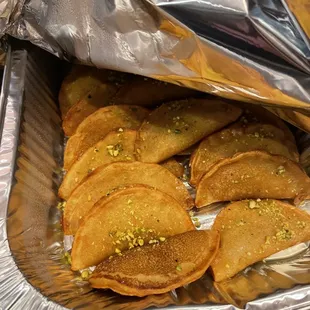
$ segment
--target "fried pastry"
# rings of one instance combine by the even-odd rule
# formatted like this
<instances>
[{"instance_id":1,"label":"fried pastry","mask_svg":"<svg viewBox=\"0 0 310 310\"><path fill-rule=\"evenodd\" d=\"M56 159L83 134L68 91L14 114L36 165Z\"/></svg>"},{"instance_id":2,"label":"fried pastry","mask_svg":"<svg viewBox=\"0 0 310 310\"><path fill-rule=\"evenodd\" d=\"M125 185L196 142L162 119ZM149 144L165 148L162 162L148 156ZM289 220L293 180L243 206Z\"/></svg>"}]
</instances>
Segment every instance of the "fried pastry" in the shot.
<instances>
[{"instance_id":1,"label":"fried pastry","mask_svg":"<svg viewBox=\"0 0 310 310\"><path fill-rule=\"evenodd\" d=\"M123 106L110 106L102 108L98 110L86 118L79 126L75 134L69 138L66 146L64 158L64 169L67 170L72 166L74 162L82 156L87 150L105 137L110 131L120 129L121 132L124 128L133 129L138 129L140 126L143 119L147 116L149 112L147 109L137 106Z\"/></svg>"},{"instance_id":2,"label":"fried pastry","mask_svg":"<svg viewBox=\"0 0 310 310\"><path fill-rule=\"evenodd\" d=\"M147 185L162 191L177 200L184 209L190 209L194 205L193 200L181 180L177 178L166 169L156 164L149 164L137 162L119 162L100 167L88 176L85 180L72 194L68 200L65 207L63 220L64 232L68 235L75 234L84 217L88 215L94 204L102 198L118 188L128 186L135 184L140 184Z\"/></svg>"},{"instance_id":3,"label":"fried pastry","mask_svg":"<svg viewBox=\"0 0 310 310\"><path fill-rule=\"evenodd\" d=\"M64 120L68 112L73 106L85 97L88 93L93 91L99 86L108 82L112 77L118 74L114 72L109 70L100 70L96 68L92 67L79 65L75 65L71 70L62 83L58 98L62 117Z\"/></svg>"},{"instance_id":4,"label":"fried pastry","mask_svg":"<svg viewBox=\"0 0 310 310\"><path fill-rule=\"evenodd\" d=\"M121 132L117 131L111 131L101 140L96 144L88 149L71 167L65 176L59 190L59 196L63 199L68 200L75 188L77 188L84 178L98 167L114 162L125 161L135 161L134 146L136 138L136 131L129 129L125 129Z\"/></svg>"},{"instance_id":5,"label":"fried pastry","mask_svg":"<svg viewBox=\"0 0 310 310\"><path fill-rule=\"evenodd\" d=\"M76 131L80 123L90 115L100 108L104 107L110 104L111 100L118 90L118 86L113 83L101 83L96 87L88 91L86 95L73 105L67 113L63 120L62 126L66 136L72 136Z\"/></svg>"},{"instance_id":6,"label":"fried pastry","mask_svg":"<svg viewBox=\"0 0 310 310\"><path fill-rule=\"evenodd\" d=\"M113 104L137 105L146 106L154 106L161 103L166 102L173 100L184 99L195 96L201 94L201 93L195 90L179 86L174 84L168 83L153 79L141 76L135 75L128 82L123 84L112 101Z\"/></svg>"},{"instance_id":7,"label":"fried pastry","mask_svg":"<svg viewBox=\"0 0 310 310\"><path fill-rule=\"evenodd\" d=\"M138 158L141 162L158 163L186 149L197 142L204 137L218 130L237 119L241 113L240 109L219 99L190 99L166 103L162 105L151 113L144 121L139 130L136 145L136 150Z\"/></svg>"},{"instance_id":8,"label":"fried pastry","mask_svg":"<svg viewBox=\"0 0 310 310\"><path fill-rule=\"evenodd\" d=\"M226 201L233 201L254 198L295 199L295 204L309 196L310 182L308 177L298 164L282 156L273 155L260 151L252 151L238 154L230 158L222 160L213 166L202 178L197 187L196 202L196 207L201 207L209 205L215 202Z\"/></svg>"},{"instance_id":9,"label":"fried pastry","mask_svg":"<svg viewBox=\"0 0 310 310\"><path fill-rule=\"evenodd\" d=\"M283 131L275 126L268 124L250 124L245 126L240 122L207 137L202 141L197 149L191 156L191 177L190 182L192 185L196 185L202 177L214 164L223 159L231 157L237 153L258 150L265 151L271 154L281 155L295 161L299 162L299 156L296 145L287 139Z\"/></svg>"},{"instance_id":10,"label":"fried pastry","mask_svg":"<svg viewBox=\"0 0 310 310\"><path fill-rule=\"evenodd\" d=\"M247 200L233 203L229 205L220 212L216 219L212 229L220 232L220 248L211 266L215 281L221 281L233 276L245 268L275 253L288 248L294 245L310 240L310 215L291 205L275 200Z\"/></svg>"},{"instance_id":11,"label":"fried pastry","mask_svg":"<svg viewBox=\"0 0 310 310\"><path fill-rule=\"evenodd\" d=\"M173 198L167 194L145 185L140 185L119 190L114 192L109 196L104 198L97 203L87 217L83 221L76 233L71 254L72 260L72 269L77 270L96 265L113 254L121 254L124 250L135 247L139 247L145 244L155 244L164 241L167 237L171 236L195 229L191 220L185 209Z\"/></svg>"},{"instance_id":12,"label":"fried pastry","mask_svg":"<svg viewBox=\"0 0 310 310\"><path fill-rule=\"evenodd\" d=\"M282 131L285 136L286 140L291 141L294 145L296 142L293 134L283 120L273 113L269 111L265 108L259 105L252 104L240 102L238 101L237 106L242 108L244 112L240 120L244 124L246 125L250 123L255 124L268 124L273 125L277 127L282 130Z\"/></svg>"},{"instance_id":13,"label":"fried pastry","mask_svg":"<svg viewBox=\"0 0 310 310\"><path fill-rule=\"evenodd\" d=\"M160 163L161 166L167 169L173 174L177 177L180 178L183 176L184 172L184 168L181 164L177 162L175 158L172 157Z\"/></svg>"},{"instance_id":14,"label":"fried pastry","mask_svg":"<svg viewBox=\"0 0 310 310\"><path fill-rule=\"evenodd\" d=\"M161 294L190 283L196 280L202 276L208 268L218 250L219 242L219 234L215 231L203 231L192 231L170 237L164 242L154 245L149 245L124 252L122 256L115 256L110 259L107 259L97 266L90 279L91 287L98 288L109 288L118 293L123 295L138 296L143 296L151 294Z\"/></svg>"}]
</instances>

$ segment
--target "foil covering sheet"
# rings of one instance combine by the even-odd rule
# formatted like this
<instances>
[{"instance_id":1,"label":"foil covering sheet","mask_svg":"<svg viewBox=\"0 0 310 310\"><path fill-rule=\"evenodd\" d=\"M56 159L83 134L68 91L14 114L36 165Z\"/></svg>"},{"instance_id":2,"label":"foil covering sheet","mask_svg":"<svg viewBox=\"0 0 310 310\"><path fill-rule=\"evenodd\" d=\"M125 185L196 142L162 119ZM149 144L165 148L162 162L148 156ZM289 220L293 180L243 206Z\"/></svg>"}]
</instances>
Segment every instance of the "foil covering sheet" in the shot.
<instances>
[{"instance_id":1,"label":"foil covering sheet","mask_svg":"<svg viewBox=\"0 0 310 310\"><path fill-rule=\"evenodd\" d=\"M1 103L4 107L4 120L0 153L0 309L63 309L68 308L85 309L136 310L155 306L160 308L168 306L172 309L214 309L229 310L241 307L248 309L308 309L310 305L310 249L308 245L294 250L294 255L281 254L282 259L276 258L256 264L230 280L214 284L211 277L207 274L199 280L170 293L142 298L121 296L110 291L92 290L86 282L81 281L78 273L72 272L64 259L64 238L60 224L61 214L56 207L58 201L57 190L62 177L59 172L62 162L64 141L56 98L61 80L63 63L56 58L32 47L28 49L13 49L7 57L3 93L7 84L7 101L3 95ZM310 136L300 131L297 142L302 150L302 162L308 169L310 161ZM220 206L210 210L200 210L194 215L200 219L202 229L211 226ZM306 203L303 207L310 212L310 204Z\"/></svg>"},{"instance_id":2,"label":"foil covering sheet","mask_svg":"<svg viewBox=\"0 0 310 310\"><path fill-rule=\"evenodd\" d=\"M79 0L72 1L61 0L2 0L0 8L0 31L31 42L62 58L69 59L75 57L80 61L97 67L114 69L148 76L197 89L232 99L255 102L259 101L274 107L288 107L301 110L303 117L298 118L298 127L309 131L309 117L304 115L309 108L310 98L310 61L309 22L310 16L309 1L305 0L165 0ZM285 113L281 113L286 120L290 120Z\"/></svg>"}]
</instances>

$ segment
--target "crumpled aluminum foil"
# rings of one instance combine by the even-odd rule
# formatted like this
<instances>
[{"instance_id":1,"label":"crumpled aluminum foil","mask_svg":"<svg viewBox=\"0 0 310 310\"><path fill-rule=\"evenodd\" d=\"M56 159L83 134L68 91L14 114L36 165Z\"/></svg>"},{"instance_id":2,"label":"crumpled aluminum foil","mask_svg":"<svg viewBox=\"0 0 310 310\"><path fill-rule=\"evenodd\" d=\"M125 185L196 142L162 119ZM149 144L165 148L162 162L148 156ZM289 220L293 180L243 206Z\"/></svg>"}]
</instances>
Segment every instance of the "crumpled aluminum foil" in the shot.
<instances>
[{"instance_id":1,"label":"crumpled aluminum foil","mask_svg":"<svg viewBox=\"0 0 310 310\"><path fill-rule=\"evenodd\" d=\"M81 62L100 67L135 73L198 89L231 99L269 104L278 115L278 107L294 107L298 126L309 131L309 118L303 114L309 109L310 97L310 62L309 21L310 17L309 1L301 0L174 0L79 0L72 1L62 0L2 0L0 7L0 31L21 39L28 40L62 58L69 59L74 56ZM281 116L290 121L290 116L281 110Z\"/></svg>"}]
</instances>

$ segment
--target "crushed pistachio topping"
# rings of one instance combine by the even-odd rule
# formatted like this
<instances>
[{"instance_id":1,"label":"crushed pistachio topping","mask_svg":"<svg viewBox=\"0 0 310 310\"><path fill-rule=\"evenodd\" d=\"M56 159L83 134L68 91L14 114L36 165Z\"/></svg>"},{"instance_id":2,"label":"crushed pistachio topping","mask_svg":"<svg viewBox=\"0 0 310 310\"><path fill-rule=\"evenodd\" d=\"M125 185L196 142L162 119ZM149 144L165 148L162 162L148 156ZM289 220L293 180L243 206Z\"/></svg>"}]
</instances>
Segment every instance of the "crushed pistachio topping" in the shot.
<instances>
[{"instance_id":1,"label":"crushed pistachio topping","mask_svg":"<svg viewBox=\"0 0 310 310\"><path fill-rule=\"evenodd\" d=\"M277 207L275 201L266 199L267 200L258 200L254 201L254 200L249 201L246 207L247 209L251 209L256 211L257 213L258 211L259 216L266 216L271 217L274 221L279 222L285 221L285 217L282 213L282 212L281 208ZM277 239L275 236L273 239ZM253 201L255 203L251 203ZM250 207L250 202L251 204L251 206Z\"/></svg>"},{"instance_id":2,"label":"crushed pistachio topping","mask_svg":"<svg viewBox=\"0 0 310 310\"><path fill-rule=\"evenodd\" d=\"M181 265L177 265L176 268L177 271L182 271L182 269Z\"/></svg>"},{"instance_id":3,"label":"crushed pistachio topping","mask_svg":"<svg viewBox=\"0 0 310 310\"><path fill-rule=\"evenodd\" d=\"M87 280L89 277L91 273L89 270L84 270L83 272L82 270L81 277L83 280Z\"/></svg>"},{"instance_id":4,"label":"crushed pistachio topping","mask_svg":"<svg viewBox=\"0 0 310 310\"><path fill-rule=\"evenodd\" d=\"M88 169L88 174L89 174L95 170L95 168L90 168L92 169Z\"/></svg>"},{"instance_id":5,"label":"crushed pistachio topping","mask_svg":"<svg viewBox=\"0 0 310 310\"><path fill-rule=\"evenodd\" d=\"M155 244L160 242L156 239L151 239L149 242L149 244Z\"/></svg>"},{"instance_id":6,"label":"crushed pistachio topping","mask_svg":"<svg viewBox=\"0 0 310 310\"><path fill-rule=\"evenodd\" d=\"M201 226L201 224L198 218L192 218L193 221L196 228L200 228Z\"/></svg>"},{"instance_id":7,"label":"crushed pistachio topping","mask_svg":"<svg viewBox=\"0 0 310 310\"><path fill-rule=\"evenodd\" d=\"M245 221L241 219L236 225L239 226L244 226L245 225Z\"/></svg>"},{"instance_id":8,"label":"crushed pistachio topping","mask_svg":"<svg viewBox=\"0 0 310 310\"><path fill-rule=\"evenodd\" d=\"M67 264L71 265L72 261L71 258L71 254L69 252L65 252L64 257Z\"/></svg>"},{"instance_id":9,"label":"crushed pistachio topping","mask_svg":"<svg viewBox=\"0 0 310 310\"><path fill-rule=\"evenodd\" d=\"M275 236L277 240L281 241L286 240L290 240L292 238L293 234L293 232L286 227L284 226L281 230L277 232Z\"/></svg>"},{"instance_id":10,"label":"crushed pistachio topping","mask_svg":"<svg viewBox=\"0 0 310 310\"><path fill-rule=\"evenodd\" d=\"M266 245L269 245L270 243L271 237L269 236L267 236L265 242Z\"/></svg>"},{"instance_id":11,"label":"crushed pistachio topping","mask_svg":"<svg viewBox=\"0 0 310 310\"><path fill-rule=\"evenodd\" d=\"M182 176L182 178L184 181L188 181L189 180L188 176L184 173Z\"/></svg>"},{"instance_id":12,"label":"crushed pistachio topping","mask_svg":"<svg viewBox=\"0 0 310 310\"><path fill-rule=\"evenodd\" d=\"M66 205L66 201L62 201L64 202L59 202L57 205L57 209L61 210L62 211L63 211Z\"/></svg>"},{"instance_id":13,"label":"crushed pistachio topping","mask_svg":"<svg viewBox=\"0 0 310 310\"><path fill-rule=\"evenodd\" d=\"M297 227L300 228L305 228L306 227L306 223L303 221L298 221L297 223Z\"/></svg>"},{"instance_id":14,"label":"crushed pistachio topping","mask_svg":"<svg viewBox=\"0 0 310 310\"><path fill-rule=\"evenodd\" d=\"M255 202L257 201L251 200L250 200L248 204L248 207L251 209L255 209L259 208L259 204L257 203Z\"/></svg>"},{"instance_id":15,"label":"crushed pistachio topping","mask_svg":"<svg viewBox=\"0 0 310 310\"><path fill-rule=\"evenodd\" d=\"M254 132L256 133L252 133L248 134L249 137L258 138L256 139L265 138L258 132Z\"/></svg>"},{"instance_id":16,"label":"crushed pistachio topping","mask_svg":"<svg viewBox=\"0 0 310 310\"><path fill-rule=\"evenodd\" d=\"M60 168L55 169L55 174L60 175L64 173L65 172L67 171L63 168L59 167Z\"/></svg>"},{"instance_id":17,"label":"crushed pistachio topping","mask_svg":"<svg viewBox=\"0 0 310 310\"><path fill-rule=\"evenodd\" d=\"M152 229L147 229L143 227L134 227L131 229L126 230L128 231L113 231L109 233L109 237L113 238L113 242L112 242L116 247L117 243L120 247L114 250L118 254L116 251L120 249L119 248L124 249L131 249L136 247L140 247L144 245L148 242L150 244L158 244L161 240L161 242L165 241L165 237L158 237L154 238L154 234L158 236L158 234Z\"/></svg>"},{"instance_id":18,"label":"crushed pistachio topping","mask_svg":"<svg viewBox=\"0 0 310 310\"><path fill-rule=\"evenodd\" d=\"M180 118L179 116L175 116L177 117L173 117L173 121L177 126L179 124Z\"/></svg>"},{"instance_id":19,"label":"crushed pistachio topping","mask_svg":"<svg viewBox=\"0 0 310 310\"><path fill-rule=\"evenodd\" d=\"M276 171L276 174L279 175L283 175L285 172L286 171L284 167L283 166L279 166Z\"/></svg>"},{"instance_id":20,"label":"crushed pistachio topping","mask_svg":"<svg viewBox=\"0 0 310 310\"><path fill-rule=\"evenodd\" d=\"M107 146L107 150L110 156L115 157L117 157L122 150L123 152L123 149L122 144L119 143L115 145L109 145Z\"/></svg>"},{"instance_id":21,"label":"crushed pistachio topping","mask_svg":"<svg viewBox=\"0 0 310 310\"><path fill-rule=\"evenodd\" d=\"M168 110L176 111L181 109L182 108L182 104L178 102L173 102L169 107L168 105Z\"/></svg>"},{"instance_id":22,"label":"crushed pistachio topping","mask_svg":"<svg viewBox=\"0 0 310 310\"><path fill-rule=\"evenodd\" d=\"M192 217L195 215L194 211L189 211L189 216Z\"/></svg>"},{"instance_id":23,"label":"crushed pistachio topping","mask_svg":"<svg viewBox=\"0 0 310 310\"><path fill-rule=\"evenodd\" d=\"M181 130L179 129L175 129L174 132L176 134L181 134Z\"/></svg>"}]
</instances>

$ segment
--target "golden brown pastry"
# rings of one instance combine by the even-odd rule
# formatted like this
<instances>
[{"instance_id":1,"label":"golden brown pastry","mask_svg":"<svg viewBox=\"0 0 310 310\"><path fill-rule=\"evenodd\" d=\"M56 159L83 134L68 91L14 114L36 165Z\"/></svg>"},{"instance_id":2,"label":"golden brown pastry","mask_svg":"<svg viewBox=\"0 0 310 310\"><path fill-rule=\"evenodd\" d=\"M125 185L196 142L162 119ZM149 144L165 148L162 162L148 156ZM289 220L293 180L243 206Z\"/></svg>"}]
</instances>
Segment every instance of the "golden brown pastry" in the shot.
<instances>
[{"instance_id":1,"label":"golden brown pastry","mask_svg":"<svg viewBox=\"0 0 310 310\"><path fill-rule=\"evenodd\" d=\"M99 86L103 84L107 84L110 78L116 74L111 71L107 70L100 70L96 68L87 66L78 65L74 65L69 73L65 78L62 83L58 99L63 120L71 108L72 107L86 96L89 92L93 92Z\"/></svg>"},{"instance_id":2,"label":"golden brown pastry","mask_svg":"<svg viewBox=\"0 0 310 310\"><path fill-rule=\"evenodd\" d=\"M120 254L127 249L141 246L150 242L154 244L163 240L168 237L195 229L190 217L180 203L170 196L160 191L145 185L139 185L113 192L110 196L105 197L96 204L80 226L76 233L71 255L72 257L72 269L77 270L98 264L105 259L114 254Z\"/></svg>"},{"instance_id":3,"label":"golden brown pastry","mask_svg":"<svg viewBox=\"0 0 310 310\"><path fill-rule=\"evenodd\" d=\"M133 129L138 129L140 126L143 120L149 113L147 109L137 106L127 106L110 106L102 108L98 110L86 118L79 126L75 134L69 138L66 146L64 158L64 169L67 170L72 166L74 162L78 159L91 147L101 140L111 131L120 129L121 132L124 128Z\"/></svg>"},{"instance_id":4,"label":"golden brown pastry","mask_svg":"<svg viewBox=\"0 0 310 310\"><path fill-rule=\"evenodd\" d=\"M265 151L271 154L280 155L284 156L294 161L299 161L299 156L296 145L289 140L281 129L269 124L256 124L258 123L244 125L240 122L231 126L205 138L199 145L198 149L191 155L191 176L190 183L196 186L202 177L214 164L223 159L231 157L237 153L241 152L245 152L258 150Z\"/></svg>"},{"instance_id":5,"label":"golden brown pastry","mask_svg":"<svg viewBox=\"0 0 310 310\"><path fill-rule=\"evenodd\" d=\"M237 106L242 108L244 112L240 120L242 122L246 125L251 123L252 124L266 124L273 125L281 129L286 139L290 141L294 144L296 143L295 139L293 134L283 120L279 117L264 107L260 105L251 104L243 102L237 102Z\"/></svg>"},{"instance_id":6,"label":"golden brown pastry","mask_svg":"<svg viewBox=\"0 0 310 310\"><path fill-rule=\"evenodd\" d=\"M186 100L165 103L151 113L144 121L139 130L136 145L136 150L138 158L141 162L158 163L186 149L197 142L204 137L234 121L240 116L242 110L219 99L190 99Z\"/></svg>"},{"instance_id":7,"label":"golden brown pastry","mask_svg":"<svg viewBox=\"0 0 310 310\"><path fill-rule=\"evenodd\" d=\"M103 197L110 193L114 190L119 188L136 184L140 184L147 185L162 191L177 200L184 209L190 209L194 205L193 200L182 182L166 169L159 165L155 164L149 164L138 162L117 162L109 165L102 166L98 168L87 177L84 181L72 194L66 203L63 220L64 230L67 235L75 234L84 217L88 215L93 206Z\"/></svg>"},{"instance_id":8,"label":"golden brown pastry","mask_svg":"<svg viewBox=\"0 0 310 310\"><path fill-rule=\"evenodd\" d=\"M101 70L86 66L75 66L64 80L59 95L59 99L63 122L63 128L66 135L70 136L74 134L79 124L88 116L100 108L110 105L129 105L154 106L162 102L180 99L195 96L200 94L200 92L186 88L137 75L129 74L107 70Z\"/></svg>"},{"instance_id":9,"label":"golden brown pastry","mask_svg":"<svg viewBox=\"0 0 310 310\"><path fill-rule=\"evenodd\" d=\"M59 196L63 199L68 200L75 188L77 188L84 178L97 168L103 165L109 164L113 162L126 161L135 161L134 147L136 136L136 130L125 129L121 132L117 130L109 132L105 137L87 150L71 167L65 176L63 181L59 189Z\"/></svg>"},{"instance_id":10,"label":"golden brown pastry","mask_svg":"<svg viewBox=\"0 0 310 310\"><path fill-rule=\"evenodd\" d=\"M219 244L219 234L215 231L192 231L173 236L161 243L153 245L149 245L124 252L122 256L115 256L102 262L95 270L90 279L91 285L96 288L109 288L123 295L143 296L151 294L160 294L195 281L204 274L217 252Z\"/></svg>"},{"instance_id":11,"label":"golden brown pastry","mask_svg":"<svg viewBox=\"0 0 310 310\"><path fill-rule=\"evenodd\" d=\"M310 181L308 177L298 164L284 157L276 155L271 155L265 152L259 151L254 151L235 155L234 157L222 160L216 164L206 173L198 184L195 203L197 207L201 207L209 205L215 202L226 201L233 201L245 199L258 198L291 199L295 199L296 204L309 196Z\"/></svg>"},{"instance_id":12,"label":"golden brown pastry","mask_svg":"<svg viewBox=\"0 0 310 310\"><path fill-rule=\"evenodd\" d=\"M100 108L104 107L110 104L112 97L117 93L118 87L113 83L102 83L94 88L88 91L86 95L74 104L69 110L64 117L62 126L66 136L72 136L76 131L78 127L82 122L86 118Z\"/></svg>"},{"instance_id":13,"label":"golden brown pastry","mask_svg":"<svg viewBox=\"0 0 310 310\"><path fill-rule=\"evenodd\" d=\"M233 203L229 205L220 212L216 219L212 229L220 232L220 237L221 241L219 251L211 265L215 281L221 281L233 276L245 268L275 253L290 247L296 244L310 240L310 215L291 205L275 200L247 200Z\"/></svg>"},{"instance_id":14,"label":"golden brown pastry","mask_svg":"<svg viewBox=\"0 0 310 310\"><path fill-rule=\"evenodd\" d=\"M183 176L184 172L184 168L181 164L177 162L175 158L172 157L160 163L161 166L167 169L177 177L180 178Z\"/></svg>"},{"instance_id":15,"label":"golden brown pastry","mask_svg":"<svg viewBox=\"0 0 310 310\"><path fill-rule=\"evenodd\" d=\"M166 102L173 100L184 99L195 96L201 94L201 93L195 90L183 87L173 84L164 82L157 80L136 75L131 75L131 77L127 82L122 85L116 95L112 100L112 104L133 105L150 106L154 106L161 103Z\"/></svg>"}]
</instances>

